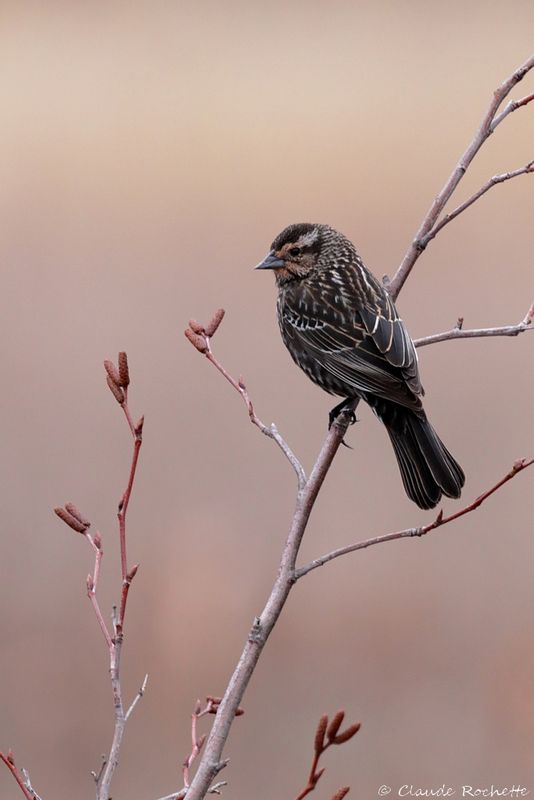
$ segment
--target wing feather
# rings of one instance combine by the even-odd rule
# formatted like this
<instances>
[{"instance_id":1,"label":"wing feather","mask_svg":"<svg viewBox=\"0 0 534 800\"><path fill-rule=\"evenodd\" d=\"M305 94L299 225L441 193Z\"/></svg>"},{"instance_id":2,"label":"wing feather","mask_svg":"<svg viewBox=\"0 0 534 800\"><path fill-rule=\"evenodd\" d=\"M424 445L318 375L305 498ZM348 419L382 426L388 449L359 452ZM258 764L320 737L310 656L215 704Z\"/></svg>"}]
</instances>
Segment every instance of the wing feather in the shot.
<instances>
[{"instance_id":1,"label":"wing feather","mask_svg":"<svg viewBox=\"0 0 534 800\"><path fill-rule=\"evenodd\" d=\"M419 408L422 391L418 373L416 352L412 341L389 296L380 286L379 302L373 307L367 305L358 309L355 302L348 306L346 296L327 286L323 288L320 304L316 302L316 292L308 297L302 286L298 295L287 290L280 299L279 314L283 320L282 333L291 352L312 354L318 364L334 378L351 387L355 393L370 393L408 407Z\"/></svg>"}]
</instances>

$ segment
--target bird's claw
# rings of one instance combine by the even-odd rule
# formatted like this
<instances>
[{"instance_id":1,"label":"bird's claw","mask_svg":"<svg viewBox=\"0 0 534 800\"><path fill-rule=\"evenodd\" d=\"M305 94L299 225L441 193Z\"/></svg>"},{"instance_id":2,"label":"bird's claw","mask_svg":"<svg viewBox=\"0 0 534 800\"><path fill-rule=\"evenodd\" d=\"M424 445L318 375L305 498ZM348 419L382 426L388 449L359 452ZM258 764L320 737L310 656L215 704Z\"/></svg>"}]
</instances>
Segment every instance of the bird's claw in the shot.
<instances>
[{"instance_id":1,"label":"bird's claw","mask_svg":"<svg viewBox=\"0 0 534 800\"><path fill-rule=\"evenodd\" d=\"M356 415L354 411L341 407L337 406L329 412L329 420L328 429L329 431L334 423L342 413L346 414L348 417L348 425L352 425L356 423L357 419Z\"/></svg>"}]
</instances>

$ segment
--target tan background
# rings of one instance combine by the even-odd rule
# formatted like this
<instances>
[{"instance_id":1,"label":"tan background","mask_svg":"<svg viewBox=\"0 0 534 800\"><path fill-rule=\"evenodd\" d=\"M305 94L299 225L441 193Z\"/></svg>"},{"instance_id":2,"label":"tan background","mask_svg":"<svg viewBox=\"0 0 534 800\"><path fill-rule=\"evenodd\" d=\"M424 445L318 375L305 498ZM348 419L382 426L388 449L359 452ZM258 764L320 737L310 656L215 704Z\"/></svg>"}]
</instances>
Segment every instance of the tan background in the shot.
<instances>
[{"instance_id":1,"label":"tan background","mask_svg":"<svg viewBox=\"0 0 534 800\"><path fill-rule=\"evenodd\" d=\"M480 121L493 90L531 51L534 9L531 2L266 2L3 2L0 11L2 349L2 495L0 748L13 747L45 799L92 798L91 770L110 743L112 710L105 649L83 589L92 562L88 546L55 519L50 507L73 499L103 531L105 554L101 598L106 615L118 592L114 512L126 478L131 446L121 415L104 383L101 361L127 348L133 373L132 408L146 414L146 434L129 526L129 556L142 564L130 598L123 681L130 696L148 670L149 692L129 725L113 797L149 800L181 786L179 766L189 746L189 715L196 697L222 691L250 626L271 585L292 507L295 480L276 448L250 426L238 399L181 334L189 316L206 319L218 305L228 310L215 347L229 369L245 376L261 417L276 423L309 467L318 451L332 402L294 368L278 337L272 276L251 271L279 230L291 221L328 221L353 238L371 269L392 274L424 213ZM229 743L228 798L292 798L305 779L316 718L341 707L364 725L355 742L331 754L317 798L328 798L343 782L353 785L351 797L374 798L380 784L429 786L524 784L534 792L534 582L532 578L534 474L524 474L475 514L422 540L399 542L360 553L317 571L298 586L262 660ZM496 189L439 236L421 259L399 301L413 336L447 329L461 313L470 327L503 324L521 319L533 297L533 178L522 178ZM518 456L532 454L532 335L512 339L441 344L420 352L429 415L467 473L467 501L497 479ZM354 540L431 520L405 499L389 442L371 414L361 409L361 423L348 434L355 451L340 451L310 524L303 553L305 559ZM484 150L457 197L465 197L492 174L520 166L533 157L534 107L510 117ZM5 769L0 772L0 797L20 796ZM534 90L532 76L514 96Z\"/></svg>"}]
</instances>

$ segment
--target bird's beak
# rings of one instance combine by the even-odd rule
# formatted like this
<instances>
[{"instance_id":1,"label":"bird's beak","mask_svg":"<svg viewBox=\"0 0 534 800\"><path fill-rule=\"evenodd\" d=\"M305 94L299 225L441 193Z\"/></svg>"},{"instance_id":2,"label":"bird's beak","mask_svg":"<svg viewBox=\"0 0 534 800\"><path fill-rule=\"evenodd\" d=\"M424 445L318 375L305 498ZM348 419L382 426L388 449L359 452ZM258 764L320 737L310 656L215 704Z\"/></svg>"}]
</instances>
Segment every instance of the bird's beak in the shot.
<instances>
[{"instance_id":1,"label":"bird's beak","mask_svg":"<svg viewBox=\"0 0 534 800\"><path fill-rule=\"evenodd\" d=\"M254 269L276 269L281 268L285 266L285 261L277 257L272 250Z\"/></svg>"}]
</instances>

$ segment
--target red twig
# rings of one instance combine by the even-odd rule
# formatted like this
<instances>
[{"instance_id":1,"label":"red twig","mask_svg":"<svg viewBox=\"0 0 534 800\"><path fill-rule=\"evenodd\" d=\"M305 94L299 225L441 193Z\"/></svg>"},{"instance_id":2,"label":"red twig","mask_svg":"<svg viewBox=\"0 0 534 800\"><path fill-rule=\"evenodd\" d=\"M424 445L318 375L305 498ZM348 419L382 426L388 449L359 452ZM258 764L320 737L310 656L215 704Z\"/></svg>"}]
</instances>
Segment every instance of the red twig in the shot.
<instances>
[{"instance_id":1,"label":"red twig","mask_svg":"<svg viewBox=\"0 0 534 800\"><path fill-rule=\"evenodd\" d=\"M142 441L144 417L134 426L128 404L128 388L130 381L126 353L120 352L118 359L118 368L110 361L105 362L105 367L108 374L108 385L124 412L134 443L127 485L118 506L119 539L122 583L119 610L114 607L112 617L114 633L110 645L110 672L115 720L114 732L109 754L98 775L94 775L97 788L97 800L108 800L112 778L118 762L120 750L127 720L145 691L148 677L146 675L142 685L126 712L124 708L120 671L124 624L128 594L133 579L138 569L137 563L128 570L126 543L126 516L135 478Z\"/></svg>"},{"instance_id":2,"label":"red twig","mask_svg":"<svg viewBox=\"0 0 534 800\"><path fill-rule=\"evenodd\" d=\"M198 700L194 711L191 716L191 733L192 747L190 753L183 763L183 781L185 789L189 788L190 782L189 771L196 758L200 752L205 742L206 738L205 734L197 738L197 723L200 718L212 712L213 706L211 698L208 698L206 706L202 708L199 700Z\"/></svg>"},{"instance_id":3,"label":"red twig","mask_svg":"<svg viewBox=\"0 0 534 800\"><path fill-rule=\"evenodd\" d=\"M206 704L203 709L198 699L194 711L191 716L191 735L192 747L190 753L183 763L183 779L184 787L187 791L190 785L190 769L201 750L206 740L207 736L204 734L199 737L197 735L197 724L199 719L208 714L216 714L220 705L222 698L211 696L206 697ZM221 782L214 787L211 787L210 793L218 793L218 788L225 783ZM236 709L235 716L241 716L245 711L241 708ZM222 763L221 768L226 765L227 761Z\"/></svg>"},{"instance_id":4,"label":"red twig","mask_svg":"<svg viewBox=\"0 0 534 800\"><path fill-rule=\"evenodd\" d=\"M10 749L7 754L0 752L0 760L4 762L12 774L19 787L27 800L39 800L38 796L33 789L29 788L26 781L21 773L16 766L13 754Z\"/></svg>"},{"instance_id":5,"label":"red twig","mask_svg":"<svg viewBox=\"0 0 534 800\"><path fill-rule=\"evenodd\" d=\"M120 540L121 568L123 582L126 578L127 572L126 537L125 533L126 523L126 516L135 477L140 449L142 444L142 433L144 417L141 418L137 426L133 425L127 402L127 390L125 390L125 397L123 409L134 440L134 446L127 487L124 492L119 504L118 513Z\"/></svg>"},{"instance_id":6,"label":"red twig","mask_svg":"<svg viewBox=\"0 0 534 800\"><path fill-rule=\"evenodd\" d=\"M299 579L313 570L341 556L378 544L408 537L422 536L475 510L487 499L523 470L534 464L534 458L529 459L521 459L515 462L511 470L495 484L480 495L472 502L458 511L448 516L444 516L442 509L434 521L428 525L406 529L367 539L345 547L339 548L316 559L295 571L295 580Z\"/></svg>"},{"instance_id":7,"label":"red twig","mask_svg":"<svg viewBox=\"0 0 534 800\"><path fill-rule=\"evenodd\" d=\"M314 742L314 754L311 767L306 784L294 800L301 800L314 790L318 782L326 768L319 769L319 762L321 757L330 746L343 744L348 741L357 733L360 728L360 723L354 723L340 733L339 730L344 718L345 712L341 709L334 716L329 725L328 715L323 715L320 719L317 727ZM335 794L335 798L344 797L348 792L350 787L344 787Z\"/></svg>"}]
</instances>

